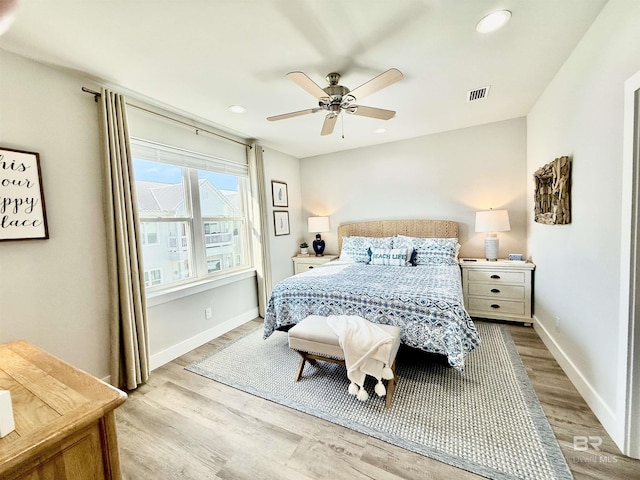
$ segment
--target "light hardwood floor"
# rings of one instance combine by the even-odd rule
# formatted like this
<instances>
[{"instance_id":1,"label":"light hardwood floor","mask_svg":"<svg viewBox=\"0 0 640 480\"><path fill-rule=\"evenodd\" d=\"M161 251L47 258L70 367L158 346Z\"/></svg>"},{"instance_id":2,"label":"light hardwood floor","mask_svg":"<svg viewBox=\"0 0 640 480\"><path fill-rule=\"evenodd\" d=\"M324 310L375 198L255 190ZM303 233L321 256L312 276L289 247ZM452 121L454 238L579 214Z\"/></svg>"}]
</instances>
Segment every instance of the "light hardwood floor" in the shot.
<instances>
[{"instance_id":1,"label":"light hardwood floor","mask_svg":"<svg viewBox=\"0 0 640 480\"><path fill-rule=\"evenodd\" d=\"M119 445L124 478L134 480L276 479L280 480L355 479L395 480L400 479L476 479L480 477L381 441L226 386L184 370L184 366L261 325L258 318L152 372L150 381L130 394L128 401L116 411ZM640 462L622 455L532 328L510 324L510 329L535 390L576 480L640 479ZM601 450L576 451L573 445L573 436L602 437Z\"/></svg>"}]
</instances>

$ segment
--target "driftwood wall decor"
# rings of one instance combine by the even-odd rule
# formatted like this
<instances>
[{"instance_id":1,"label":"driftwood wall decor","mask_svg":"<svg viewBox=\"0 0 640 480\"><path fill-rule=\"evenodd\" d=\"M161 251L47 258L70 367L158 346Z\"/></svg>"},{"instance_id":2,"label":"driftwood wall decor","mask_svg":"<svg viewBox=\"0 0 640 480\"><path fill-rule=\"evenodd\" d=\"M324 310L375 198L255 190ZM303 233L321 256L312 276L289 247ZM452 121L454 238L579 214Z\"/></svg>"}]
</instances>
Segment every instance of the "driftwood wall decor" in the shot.
<instances>
[{"instance_id":1,"label":"driftwood wall decor","mask_svg":"<svg viewBox=\"0 0 640 480\"><path fill-rule=\"evenodd\" d=\"M538 169L534 174L535 190L535 222L545 224L567 224L571 223L571 159L567 156L563 156Z\"/></svg>"}]
</instances>

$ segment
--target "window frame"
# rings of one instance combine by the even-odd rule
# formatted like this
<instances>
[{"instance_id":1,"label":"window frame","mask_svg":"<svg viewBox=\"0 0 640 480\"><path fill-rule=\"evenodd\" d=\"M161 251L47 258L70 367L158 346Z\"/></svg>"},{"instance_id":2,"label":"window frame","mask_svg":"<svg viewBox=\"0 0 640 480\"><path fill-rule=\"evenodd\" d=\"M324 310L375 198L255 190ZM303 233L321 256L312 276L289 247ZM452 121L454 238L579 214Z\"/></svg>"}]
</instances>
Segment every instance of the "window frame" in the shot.
<instances>
[{"instance_id":1,"label":"window frame","mask_svg":"<svg viewBox=\"0 0 640 480\"><path fill-rule=\"evenodd\" d=\"M131 142L132 157L134 161L138 159L180 167L182 171L182 182L185 198L184 216L149 216L137 215L141 233L145 231L144 223L175 223L184 222L188 241L188 258L191 264L189 278L146 287L147 293L156 296L208 282L216 282L227 277L232 277L245 272L255 272L251 248L249 224L250 214L248 166L206 154L191 151L138 138L132 137ZM240 215L228 216L210 216L202 217L200 199L199 171L207 171L236 176L238 180L238 192L240 200ZM208 273L207 252L204 224L211 222L230 222L240 222L241 249L232 253L234 257L244 258L244 264ZM141 234L140 240L142 248L152 245L158 247L169 249L169 241L163 242L158 237L158 242L154 244L143 243ZM231 172L219 165L238 164L231 166ZM170 158L179 158L183 161L171 162ZM178 251L182 236L178 236ZM243 169L245 173L236 173Z\"/></svg>"}]
</instances>

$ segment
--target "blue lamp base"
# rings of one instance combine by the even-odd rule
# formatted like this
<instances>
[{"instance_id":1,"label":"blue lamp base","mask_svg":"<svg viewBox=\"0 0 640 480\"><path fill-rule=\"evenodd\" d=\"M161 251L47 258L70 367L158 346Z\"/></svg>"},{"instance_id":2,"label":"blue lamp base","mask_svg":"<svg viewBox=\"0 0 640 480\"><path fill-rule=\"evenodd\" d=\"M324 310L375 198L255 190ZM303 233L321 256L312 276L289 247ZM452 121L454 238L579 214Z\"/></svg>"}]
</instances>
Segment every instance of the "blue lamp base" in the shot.
<instances>
[{"instance_id":1,"label":"blue lamp base","mask_svg":"<svg viewBox=\"0 0 640 480\"><path fill-rule=\"evenodd\" d=\"M321 239L321 235L317 233L316 238L317 239L313 241L313 248L316 256L323 256L324 254L325 244L324 240Z\"/></svg>"}]
</instances>

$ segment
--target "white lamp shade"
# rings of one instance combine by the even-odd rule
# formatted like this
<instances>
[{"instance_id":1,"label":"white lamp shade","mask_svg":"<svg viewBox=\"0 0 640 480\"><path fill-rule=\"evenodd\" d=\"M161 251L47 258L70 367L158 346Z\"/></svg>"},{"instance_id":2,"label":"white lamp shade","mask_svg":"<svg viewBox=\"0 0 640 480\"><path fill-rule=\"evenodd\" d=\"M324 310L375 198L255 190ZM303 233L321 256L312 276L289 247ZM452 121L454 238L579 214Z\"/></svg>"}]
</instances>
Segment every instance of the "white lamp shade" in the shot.
<instances>
[{"instance_id":1,"label":"white lamp shade","mask_svg":"<svg viewBox=\"0 0 640 480\"><path fill-rule=\"evenodd\" d=\"M476 212L475 229L476 232L491 232L510 231L510 225L508 211L506 210L491 210L487 211Z\"/></svg>"},{"instance_id":2,"label":"white lamp shade","mask_svg":"<svg viewBox=\"0 0 640 480\"><path fill-rule=\"evenodd\" d=\"M315 217L308 217L308 232L312 233L327 232L330 230L329 223L329 217L323 216L319 216Z\"/></svg>"}]
</instances>

